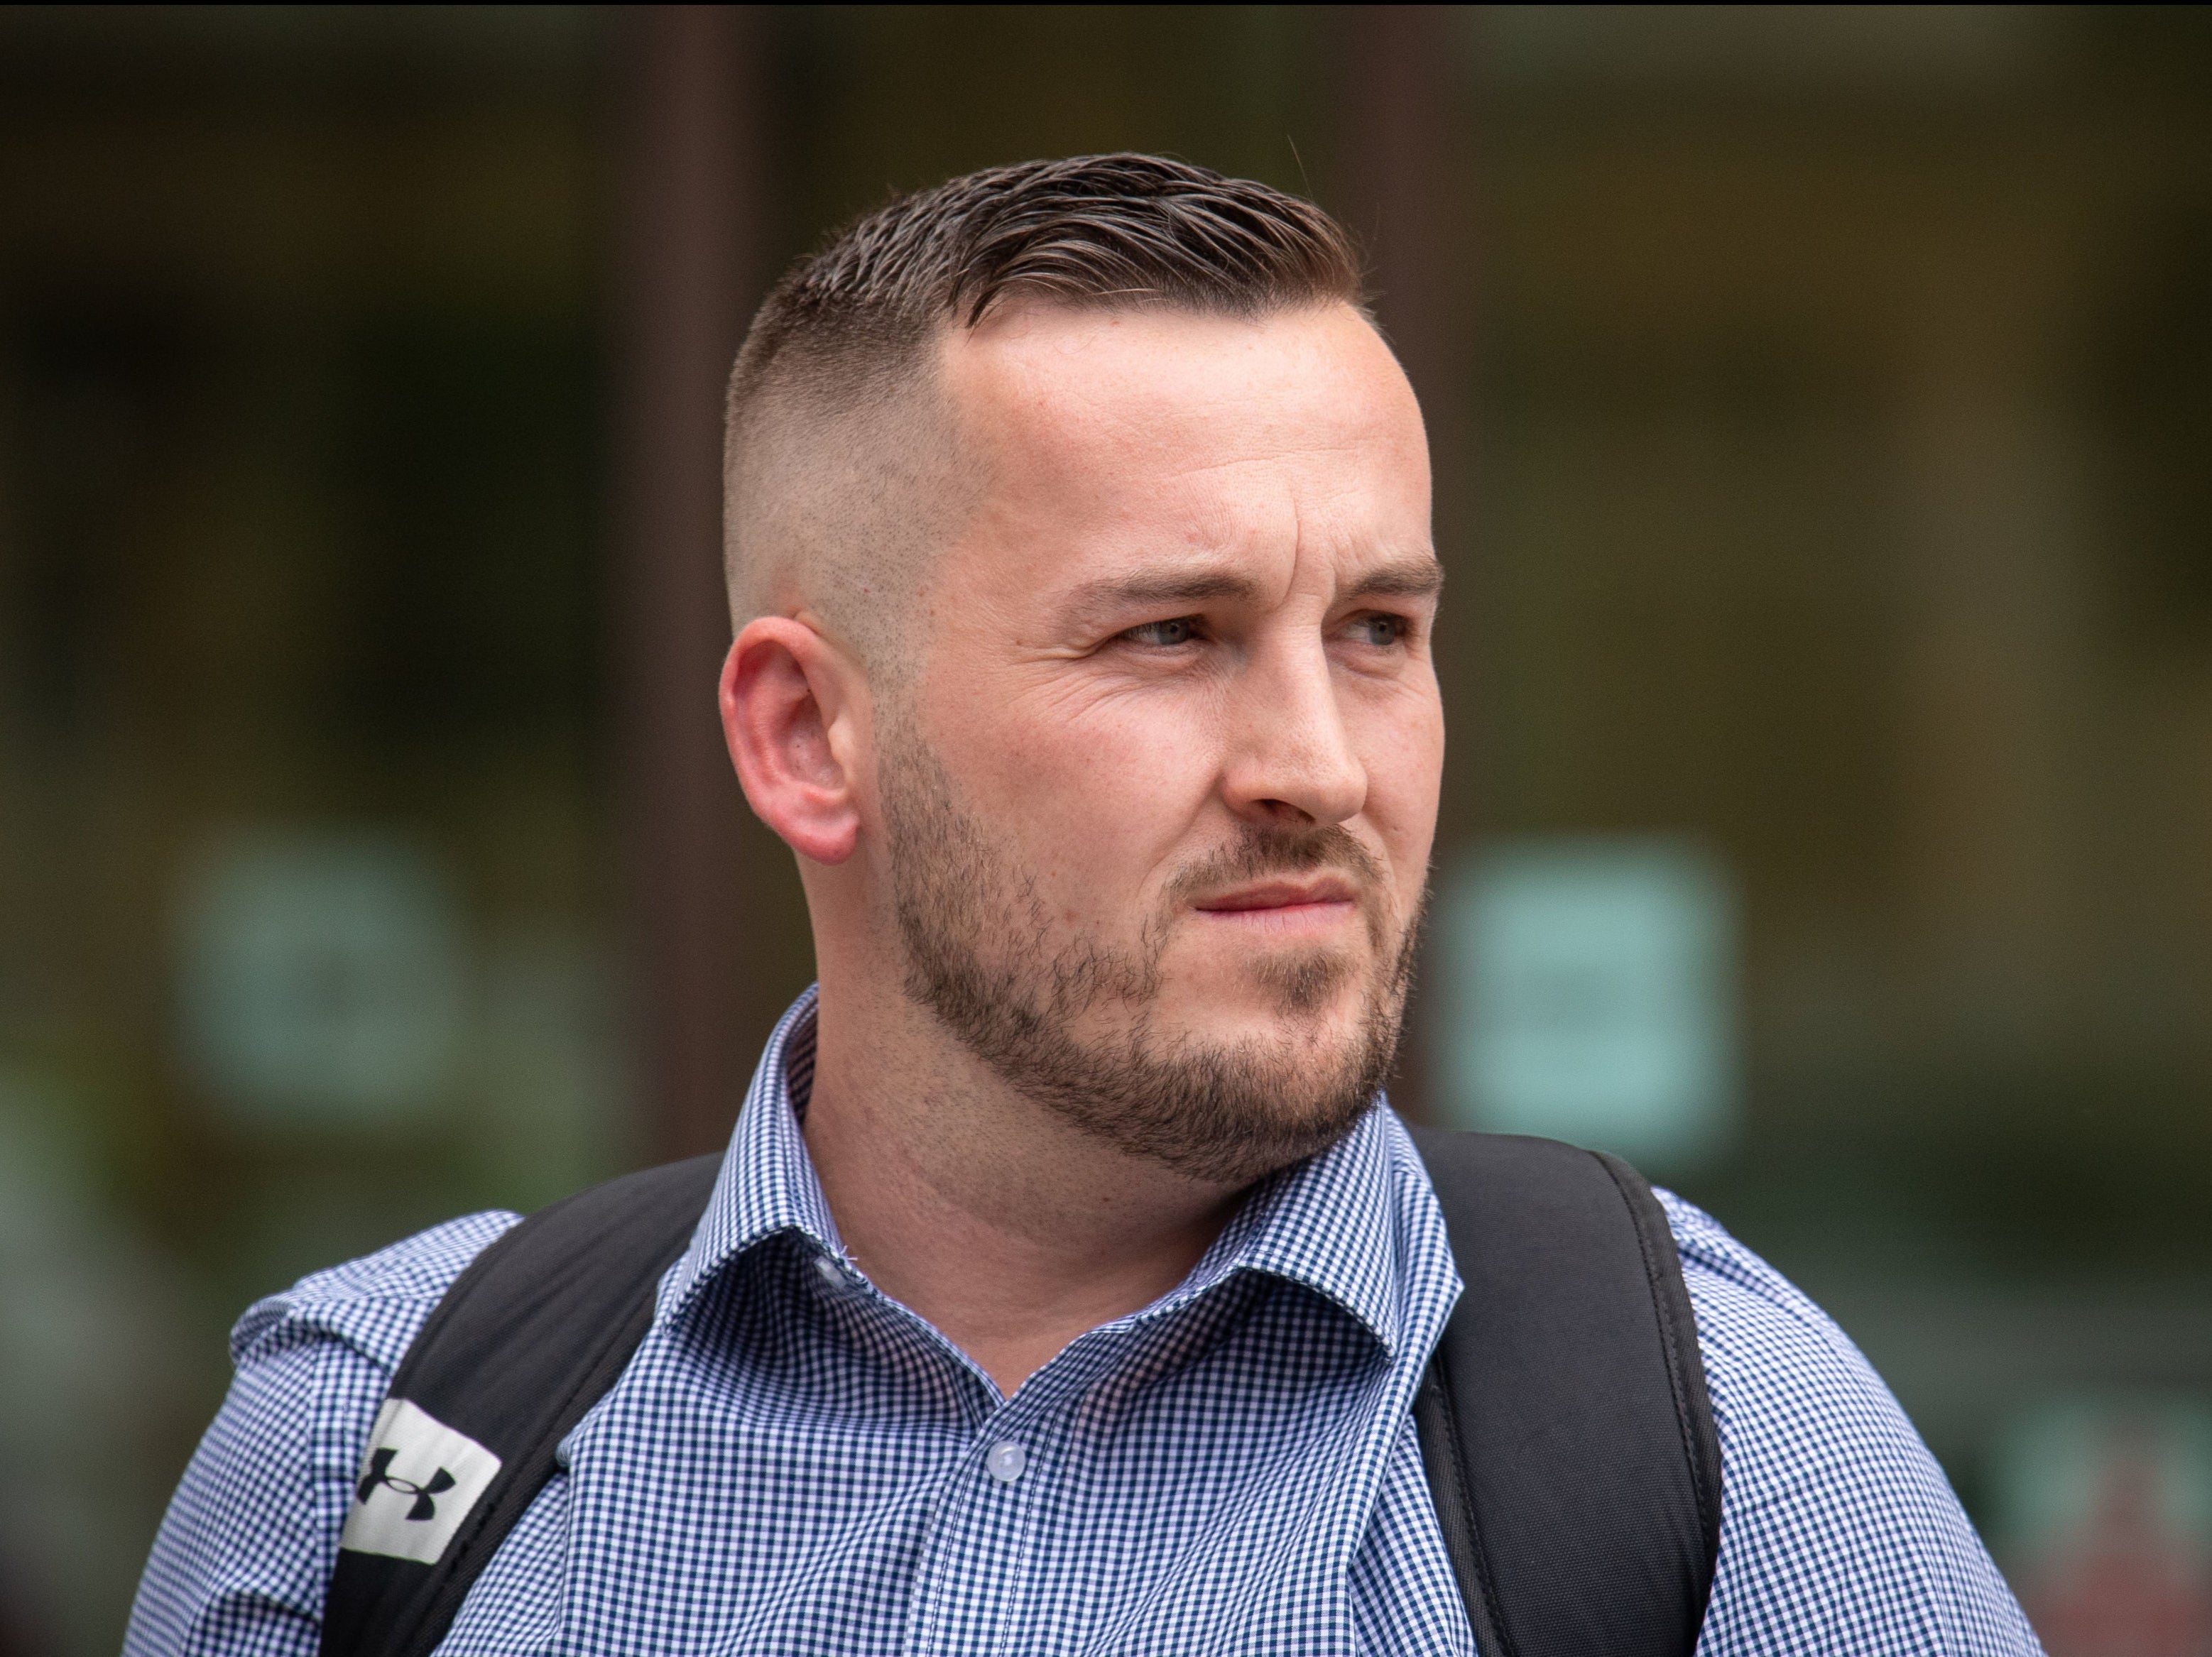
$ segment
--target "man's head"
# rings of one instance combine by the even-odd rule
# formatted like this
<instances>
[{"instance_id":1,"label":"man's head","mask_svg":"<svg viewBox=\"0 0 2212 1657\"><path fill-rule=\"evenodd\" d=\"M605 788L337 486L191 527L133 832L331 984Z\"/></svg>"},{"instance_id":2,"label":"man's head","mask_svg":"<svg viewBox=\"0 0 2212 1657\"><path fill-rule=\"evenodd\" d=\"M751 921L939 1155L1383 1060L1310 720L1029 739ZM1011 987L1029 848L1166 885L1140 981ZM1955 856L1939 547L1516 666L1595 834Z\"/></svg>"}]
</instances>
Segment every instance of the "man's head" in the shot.
<instances>
[{"instance_id":1,"label":"man's head","mask_svg":"<svg viewBox=\"0 0 2212 1657\"><path fill-rule=\"evenodd\" d=\"M1395 1047L1433 826L1443 733L1427 642L1438 574L1430 544L1426 450L1412 391L1358 303L1358 270L1343 233L1310 203L1174 162L1122 155L999 169L891 203L793 270L761 312L732 379L728 467L731 600L740 630L723 683L730 744L753 806L800 854L828 999L840 978L881 980L1022 1095L1109 1142L1206 1180L1234 1185L1326 1145L1365 1108Z\"/></svg>"}]
</instances>

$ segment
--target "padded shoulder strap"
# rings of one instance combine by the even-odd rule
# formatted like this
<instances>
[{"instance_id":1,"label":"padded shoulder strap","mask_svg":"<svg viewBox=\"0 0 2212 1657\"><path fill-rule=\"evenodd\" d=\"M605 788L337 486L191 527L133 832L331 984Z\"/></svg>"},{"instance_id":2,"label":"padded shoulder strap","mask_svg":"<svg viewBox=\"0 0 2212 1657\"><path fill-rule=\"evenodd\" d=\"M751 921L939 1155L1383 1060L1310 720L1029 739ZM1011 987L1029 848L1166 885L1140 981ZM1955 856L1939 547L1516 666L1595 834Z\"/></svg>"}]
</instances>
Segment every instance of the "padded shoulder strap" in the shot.
<instances>
[{"instance_id":1,"label":"padded shoulder strap","mask_svg":"<svg viewBox=\"0 0 2212 1657\"><path fill-rule=\"evenodd\" d=\"M622 1373L650 1325L658 1281L689 1245L722 1158L710 1155L617 1179L547 1207L507 1230L458 1278L421 1330L393 1378L355 1490L325 1607L320 1657L426 1657L444 1636L469 1587L553 1472L557 1444Z\"/></svg>"},{"instance_id":2,"label":"padded shoulder strap","mask_svg":"<svg viewBox=\"0 0 2212 1657\"><path fill-rule=\"evenodd\" d=\"M1717 1561L1721 1505L1720 1454L1689 1301L1665 1214L1641 1176L1620 1159L1540 1138L1412 1130L1443 1209L1464 1292L1440 1339L1414 1410L1425 1470L1481 1657L1691 1657L1701 1628Z\"/></svg>"},{"instance_id":3,"label":"padded shoulder strap","mask_svg":"<svg viewBox=\"0 0 2212 1657\"><path fill-rule=\"evenodd\" d=\"M1717 1559L1721 1466L1690 1307L1663 1211L1626 1163L1548 1141L1416 1130L1467 1289L1443 1333L1414 1408L1425 1467L1482 1657L1690 1657ZM428 1657L445 1635L468 1589L553 1472L556 1445L621 1375L650 1324L657 1282L688 1246L721 1160L708 1156L616 1180L548 1208L513 1228L462 1273L426 1323L394 1377L358 1481L325 1605L320 1657Z\"/></svg>"}]
</instances>

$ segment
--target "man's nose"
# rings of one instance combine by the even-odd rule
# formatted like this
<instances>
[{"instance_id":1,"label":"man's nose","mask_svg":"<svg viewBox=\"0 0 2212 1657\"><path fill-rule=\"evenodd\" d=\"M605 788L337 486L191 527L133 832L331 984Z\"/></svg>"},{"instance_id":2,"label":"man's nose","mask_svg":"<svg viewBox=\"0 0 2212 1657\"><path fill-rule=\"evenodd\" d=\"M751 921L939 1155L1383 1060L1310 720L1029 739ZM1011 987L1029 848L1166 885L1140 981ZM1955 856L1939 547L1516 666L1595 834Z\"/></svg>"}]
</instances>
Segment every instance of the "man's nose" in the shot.
<instances>
[{"instance_id":1,"label":"man's nose","mask_svg":"<svg viewBox=\"0 0 2212 1657\"><path fill-rule=\"evenodd\" d=\"M1365 770L1349 739L1330 663L1322 641L1316 638L1256 652L1236 687L1222 787L1231 810L1248 821L1282 825L1338 824L1359 813L1368 792Z\"/></svg>"}]
</instances>

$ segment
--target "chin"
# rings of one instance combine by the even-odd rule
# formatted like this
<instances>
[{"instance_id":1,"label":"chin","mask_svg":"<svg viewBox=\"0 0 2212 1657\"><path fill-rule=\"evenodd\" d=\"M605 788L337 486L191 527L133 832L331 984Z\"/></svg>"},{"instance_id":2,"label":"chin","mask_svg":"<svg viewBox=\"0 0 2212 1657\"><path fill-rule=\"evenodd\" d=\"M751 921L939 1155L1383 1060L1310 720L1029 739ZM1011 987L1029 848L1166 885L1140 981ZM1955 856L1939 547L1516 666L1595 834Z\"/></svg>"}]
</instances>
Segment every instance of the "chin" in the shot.
<instances>
[{"instance_id":1,"label":"chin","mask_svg":"<svg viewBox=\"0 0 2212 1657\"><path fill-rule=\"evenodd\" d=\"M1181 995L1163 996L1159 1023L1182 1026L1194 1036L1212 1042L1261 1041L1305 1045L1347 1038L1362 1025L1366 1015L1366 992L1371 975L1366 964L1340 950L1302 950L1250 958L1192 977Z\"/></svg>"}]
</instances>

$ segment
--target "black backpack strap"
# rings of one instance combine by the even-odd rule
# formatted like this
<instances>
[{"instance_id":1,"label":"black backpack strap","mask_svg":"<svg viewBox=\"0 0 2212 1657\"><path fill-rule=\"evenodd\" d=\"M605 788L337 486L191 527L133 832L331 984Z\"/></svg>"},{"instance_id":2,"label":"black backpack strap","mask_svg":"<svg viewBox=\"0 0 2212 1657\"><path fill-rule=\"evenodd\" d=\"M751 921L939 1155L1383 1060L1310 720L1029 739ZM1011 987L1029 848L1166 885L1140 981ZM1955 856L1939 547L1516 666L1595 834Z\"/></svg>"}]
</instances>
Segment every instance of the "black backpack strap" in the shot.
<instances>
[{"instance_id":1,"label":"black backpack strap","mask_svg":"<svg viewBox=\"0 0 2212 1657\"><path fill-rule=\"evenodd\" d=\"M1618 1158L1540 1138L1412 1130L1442 1207L1464 1292L1440 1338L1413 1409L1425 1468L1481 1657L1692 1657L1717 1564L1722 1495L1720 1452L1687 1293L1665 1213L1640 1175Z\"/></svg>"},{"instance_id":2,"label":"black backpack strap","mask_svg":"<svg viewBox=\"0 0 2212 1657\"><path fill-rule=\"evenodd\" d=\"M425 1323L394 1375L356 1486L324 1610L320 1657L426 1657L443 1638L468 1588L554 1472L557 1444L620 1375L650 1326L658 1282L690 1242L722 1158L710 1155L617 1179L545 1208L507 1230L460 1274Z\"/></svg>"},{"instance_id":3,"label":"black backpack strap","mask_svg":"<svg viewBox=\"0 0 2212 1657\"><path fill-rule=\"evenodd\" d=\"M1545 1140L1416 1130L1466 1288L1425 1374L1413 1411L1425 1472L1482 1657L1690 1657L1702 1622L1718 1550L1720 1456L1687 1296L1664 1214L1639 1175L1619 1160ZM320 1657L428 1657L445 1635L468 1589L553 1472L556 1445L621 1375L649 1326L657 1283L690 1243L721 1159L708 1156L612 1181L543 1211L508 1230L461 1274L426 1322L395 1375L355 1494L353 1519L380 1521L380 1543L404 1551L416 1536L443 1539L408 1557L342 1545L326 1601Z\"/></svg>"}]
</instances>

